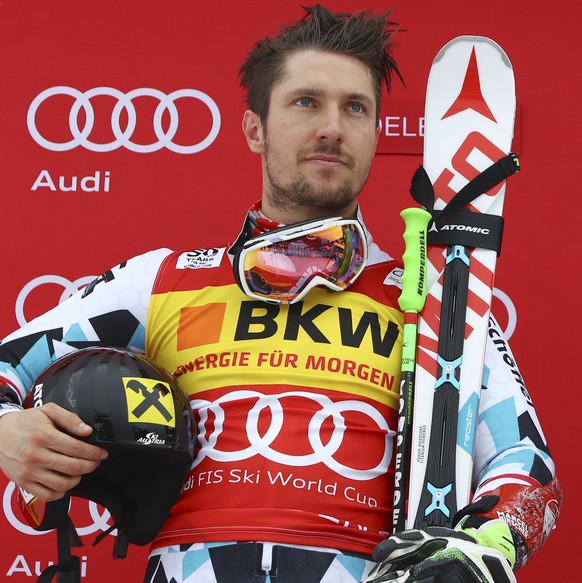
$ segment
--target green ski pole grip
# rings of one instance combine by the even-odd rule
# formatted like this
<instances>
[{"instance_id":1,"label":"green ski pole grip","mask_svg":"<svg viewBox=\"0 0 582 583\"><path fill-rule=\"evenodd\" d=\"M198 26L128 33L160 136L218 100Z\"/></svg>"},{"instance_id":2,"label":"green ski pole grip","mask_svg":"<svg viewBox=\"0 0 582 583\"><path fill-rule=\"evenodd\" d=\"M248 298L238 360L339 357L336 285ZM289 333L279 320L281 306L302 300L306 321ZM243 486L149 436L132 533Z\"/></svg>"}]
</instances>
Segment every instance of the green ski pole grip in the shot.
<instances>
[{"instance_id":1,"label":"green ski pole grip","mask_svg":"<svg viewBox=\"0 0 582 583\"><path fill-rule=\"evenodd\" d=\"M405 243L405 251L403 256L404 268L402 280L402 292L398 300L400 307L404 311L420 312L424 306L426 293L427 259L427 226L432 217L429 212L421 208L406 208L400 214L405 223L405 231L403 236Z\"/></svg>"}]
</instances>

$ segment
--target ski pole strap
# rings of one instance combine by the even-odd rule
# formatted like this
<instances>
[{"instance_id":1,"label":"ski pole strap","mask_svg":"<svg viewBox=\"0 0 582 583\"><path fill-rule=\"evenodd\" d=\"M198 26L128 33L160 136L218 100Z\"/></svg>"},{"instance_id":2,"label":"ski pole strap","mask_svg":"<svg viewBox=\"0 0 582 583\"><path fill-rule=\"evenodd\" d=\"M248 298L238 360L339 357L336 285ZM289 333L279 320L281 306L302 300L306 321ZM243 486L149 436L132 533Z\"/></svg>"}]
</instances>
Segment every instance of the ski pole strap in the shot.
<instances>
[{"instance_id":1,"label":"ski pole strap","mask_svg":"<svg viewBox=\"0 0 582 583\"><path fill-rule=\"evenodd\" d=\"M498 256L500 253L504 222L501 216L472 212L464 208L479 196L499 184L507 178L520 170L518 158L513 152L493 164L476 176L461 189L441 211L434 211L435 193L434 188L426 171L421 165L413 176L410 192L413 198L431 213L432 217L428 232L428 244L433 245L444 245L459 244L467 246L495 250Z\"/></svg>"}]
</instances>

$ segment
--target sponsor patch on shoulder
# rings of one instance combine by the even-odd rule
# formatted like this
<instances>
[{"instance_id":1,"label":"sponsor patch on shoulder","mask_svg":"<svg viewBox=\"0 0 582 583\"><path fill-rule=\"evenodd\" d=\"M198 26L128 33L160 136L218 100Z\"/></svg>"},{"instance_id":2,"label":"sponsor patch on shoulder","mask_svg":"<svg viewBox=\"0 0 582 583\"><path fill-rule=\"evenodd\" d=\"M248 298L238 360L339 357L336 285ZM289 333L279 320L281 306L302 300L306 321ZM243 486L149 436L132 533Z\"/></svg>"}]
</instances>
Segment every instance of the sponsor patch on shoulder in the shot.
<instances>
[{"instance_id":1,"label":"sponsor patch on shoulder","mask_svg":"<svg viewBox=\"0 0 582 583\"><path fill-rule=\"evenodd\" d=\"M383 282L386 285L395 286L400 289L402 289L402 281L401 281L403 273L403 268L394 268L386 277Z\"/></svg>"},{"instance_id":2,"label":"sponsor patch on shoulder","mask_svg":"<svg viewBox=\"0 0 582 583\"><path fill-rule=\"evenodd\" d=\"M222 260L226 247L220 248L198 249L183 253L177 258L176 269L194 269L218 267Z\"/></svg>"}]
</instances>

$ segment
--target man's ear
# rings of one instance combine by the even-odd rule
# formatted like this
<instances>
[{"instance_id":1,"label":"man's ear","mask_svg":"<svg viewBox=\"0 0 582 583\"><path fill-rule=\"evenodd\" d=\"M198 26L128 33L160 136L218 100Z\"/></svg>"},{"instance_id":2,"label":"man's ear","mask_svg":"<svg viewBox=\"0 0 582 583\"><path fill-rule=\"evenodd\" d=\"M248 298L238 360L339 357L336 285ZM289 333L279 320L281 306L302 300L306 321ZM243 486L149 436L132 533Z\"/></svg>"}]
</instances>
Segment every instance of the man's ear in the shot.
<instances>
[{"instance_id":1,"label":"man's ear","mask_svg":"<svg viewBox=\"0 0 582 583\"><path fill-rule=\"evenodd\" d=\"M376 130L376 134L375 145L374 149L375 151L378 144L379 139L382 129L382 123L380 119L379 118Z\"/></svg>"},{"instance_id":2,"label":"man's ear","mask_svg":"<svg viewBox=\"0 0 582 583\"><path fill-rule=\"evenodd\" d=\"M250 150L254 153L263 154L265 141L264 135L263 126L258 114L250 110L246 110L243 117L242 124L242 128L244 133Z\"/></svg>"}]
</instances>

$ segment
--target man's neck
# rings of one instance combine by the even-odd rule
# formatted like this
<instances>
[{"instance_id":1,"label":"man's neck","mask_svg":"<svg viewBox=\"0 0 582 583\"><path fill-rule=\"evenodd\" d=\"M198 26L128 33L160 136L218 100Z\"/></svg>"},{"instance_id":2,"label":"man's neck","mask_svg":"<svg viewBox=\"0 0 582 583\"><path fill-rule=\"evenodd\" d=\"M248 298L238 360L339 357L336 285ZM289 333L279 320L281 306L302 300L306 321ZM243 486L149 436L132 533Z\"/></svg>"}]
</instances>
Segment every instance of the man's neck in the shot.
<instances>
[{"instance_id":1,"label":"man's neck","mask_svg":"<svg viewBox=\"0 0 582 583\"><path fill-rule=\"evenodd\" d=\"M286 224L291 224L307 220L333 216L340 216L344 218L352 218L356 216L357 212L357 202L354 201L349 207L336 212L330 211L326 212L326 209L307 207L291 207L281 208L280 206L274 205L265 197L263 197L261 210L264 215L271 220Z\"/></svg>"}]
</instances>

